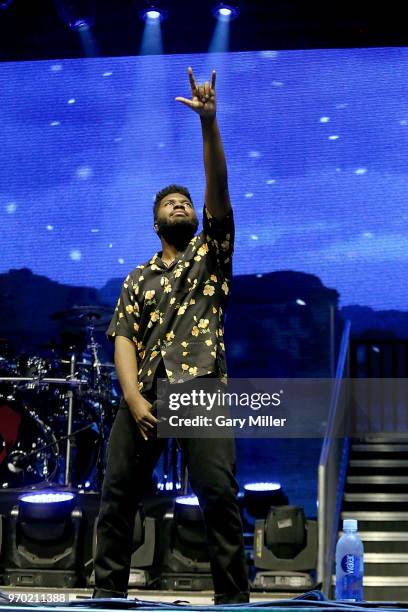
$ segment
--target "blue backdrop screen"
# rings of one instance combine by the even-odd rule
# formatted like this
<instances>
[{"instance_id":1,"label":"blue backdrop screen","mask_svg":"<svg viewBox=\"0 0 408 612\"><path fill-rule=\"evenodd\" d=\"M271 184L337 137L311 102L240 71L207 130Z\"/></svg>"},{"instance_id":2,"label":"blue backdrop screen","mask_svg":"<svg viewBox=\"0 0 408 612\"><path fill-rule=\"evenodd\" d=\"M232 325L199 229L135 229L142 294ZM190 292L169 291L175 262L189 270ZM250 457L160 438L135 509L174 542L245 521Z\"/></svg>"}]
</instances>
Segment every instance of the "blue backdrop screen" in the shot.
<instances>
[{"instance_id":1,"label":"blue backdrop screen","mask_svg":"<svg viewBox=\"0 0 408 612\"><path fill-rule=\"evenodd\" d=\"M407 309L408 287L408 167L407 158L408 110L406 91L408 49L400 48L294 51L88 59L2 64L0 72L0 116L2 135L0 172L1 272L24 266L61 283L102 287L111 277L124 277L134 266L150 257L160 246L152 228L152 203L155 192L172 181L188 185L200 215L205 188L199 118L173 99L178 95L189 96L187 67L192 64L198 80L209 79L212 67L217 69L218 115L228 160L230 188L236 215L237 231L235 274L260 273L289 269L317 274L325 285L339 290L341 306L356 303L377 308Z\"/></svg>"}]
</instances>

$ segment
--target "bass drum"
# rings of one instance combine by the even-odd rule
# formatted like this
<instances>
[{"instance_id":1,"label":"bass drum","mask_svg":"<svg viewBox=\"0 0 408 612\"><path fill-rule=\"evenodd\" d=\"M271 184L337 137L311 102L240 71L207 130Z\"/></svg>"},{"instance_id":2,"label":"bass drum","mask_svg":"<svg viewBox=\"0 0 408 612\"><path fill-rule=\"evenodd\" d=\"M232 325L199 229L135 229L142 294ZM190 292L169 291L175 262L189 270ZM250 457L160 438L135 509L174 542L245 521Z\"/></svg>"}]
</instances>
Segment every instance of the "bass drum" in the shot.
<instances>
[{"instance_id":1,"label":"bass drum","mask_svg":"<svg viewBox=\"0 0 408 612\"><path fill-rule=\"evenodd\" d=\"M59 449L57 441L52 431L35 413L26 402L19 401L0 396L0 488L8 488L23 487L43 482L45 483L53 480L58 470L59 464Z\"/></svg>"}]
</instances>

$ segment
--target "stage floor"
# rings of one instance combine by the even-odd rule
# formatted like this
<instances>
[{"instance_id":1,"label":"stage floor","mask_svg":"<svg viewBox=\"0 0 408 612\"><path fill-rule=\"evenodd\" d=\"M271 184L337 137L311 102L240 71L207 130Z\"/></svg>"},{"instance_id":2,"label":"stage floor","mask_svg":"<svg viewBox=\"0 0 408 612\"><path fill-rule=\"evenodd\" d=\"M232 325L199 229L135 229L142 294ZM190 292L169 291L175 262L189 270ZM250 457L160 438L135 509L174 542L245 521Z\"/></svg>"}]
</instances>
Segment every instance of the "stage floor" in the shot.
<instances>
[{"instance_id":1,"label":"stage floor","mask_svg":"<svg viewBox=\"0 0 408 612\"><path fill-rule=\"evenodd\" d=\"M80 599L92 598L92 589L86 588L81 589L35 588L13 587L0 585L0 593L8 596L10 603L23 605L30 603L34 604L43 603L63 603L74 602ZM187 605L213 605L213 593L210 591L169 591L130 589L128 599L134 598L153 603L161 602L166 603L182 602ZM271 601L276 601L284 599L292 599L295 594L286 592L261 592L259 593L251 593L251 603Z\"/></svg>"}]
</instances>

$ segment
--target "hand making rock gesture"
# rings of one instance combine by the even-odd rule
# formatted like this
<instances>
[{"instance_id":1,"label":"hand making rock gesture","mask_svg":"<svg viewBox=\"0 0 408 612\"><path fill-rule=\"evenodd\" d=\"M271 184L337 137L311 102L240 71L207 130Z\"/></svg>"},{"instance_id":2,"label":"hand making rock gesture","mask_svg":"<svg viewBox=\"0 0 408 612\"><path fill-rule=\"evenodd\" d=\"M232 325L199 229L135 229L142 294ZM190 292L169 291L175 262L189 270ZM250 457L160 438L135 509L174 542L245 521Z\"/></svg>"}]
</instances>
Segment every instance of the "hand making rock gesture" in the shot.
<instances>
[{"instance_id":1,"label":"hand making rock gesture","mask_svg":"<svg viewBox=\"0 0 408 612\"><path fill-rule=\"evenodd\" d=\"M182 97L176 97L175 100L181 102L196 112L201 118L206 119L214 118L216 114L216 100L215 91L216 71L212 70L211 82L207 81L202 84L197 84L191 66L188 69L189 78L192 92L192 100Z\"/></svg>"}]
</instances>

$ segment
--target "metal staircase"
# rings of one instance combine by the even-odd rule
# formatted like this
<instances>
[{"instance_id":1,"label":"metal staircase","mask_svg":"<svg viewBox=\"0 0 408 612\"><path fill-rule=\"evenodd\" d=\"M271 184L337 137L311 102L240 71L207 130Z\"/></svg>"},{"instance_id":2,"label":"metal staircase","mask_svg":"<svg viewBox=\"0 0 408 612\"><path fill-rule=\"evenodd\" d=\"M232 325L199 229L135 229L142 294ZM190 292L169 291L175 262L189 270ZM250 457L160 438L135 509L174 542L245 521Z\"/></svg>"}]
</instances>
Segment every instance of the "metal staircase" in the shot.
<instances>
[{"instance_id":1,"label":"metal staircase","mask_svg":"<svg viewBox=\"0 0 408 612\"><path fill-rule=\"evenodd\" d=\"M359 525L359 531L364 544L365 553L364 558L365 567L364 586L365 599L378 601L395 600L408 602L408 436L390 438L389 436L370 436L365 439L351 441L342 508L341 518L357 518Z\"/></svg>"}]
</instances>

